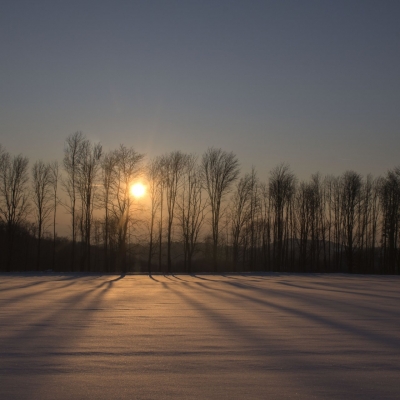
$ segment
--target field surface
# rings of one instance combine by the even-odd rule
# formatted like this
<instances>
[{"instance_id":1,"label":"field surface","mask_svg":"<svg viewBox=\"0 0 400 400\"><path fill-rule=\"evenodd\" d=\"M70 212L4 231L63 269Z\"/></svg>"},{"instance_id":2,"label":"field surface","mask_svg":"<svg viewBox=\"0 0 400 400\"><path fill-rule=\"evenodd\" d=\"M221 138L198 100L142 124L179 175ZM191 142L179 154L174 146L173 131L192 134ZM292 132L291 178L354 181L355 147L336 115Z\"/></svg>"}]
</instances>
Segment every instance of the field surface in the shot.
<instances>
[{"instance_id":1,"label":"field surface","mask_svg":"<svg viewBox=\"0 0 400 400\"><path fill-rule=\"evenodd\" d=\"M0 275L0 396L2 400L17 399L329 399L400 399L400 277L332 275L267 274L263 275L126 275Z\"/></svg>"}]
</instances>

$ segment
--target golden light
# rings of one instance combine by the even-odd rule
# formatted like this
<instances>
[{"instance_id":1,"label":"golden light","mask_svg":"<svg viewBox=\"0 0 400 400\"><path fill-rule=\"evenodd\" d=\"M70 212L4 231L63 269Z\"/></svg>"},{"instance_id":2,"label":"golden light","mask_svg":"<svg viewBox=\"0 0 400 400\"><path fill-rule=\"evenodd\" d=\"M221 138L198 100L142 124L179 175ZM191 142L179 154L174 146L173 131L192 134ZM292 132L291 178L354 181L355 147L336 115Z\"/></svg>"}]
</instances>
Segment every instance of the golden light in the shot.
<instances>
[{"instance_id":1,"label":"golden light","mask_svg":"<svg viewBox=\"0 0 400 400\"><path fill-rule=\"evenodd\" d=\"M131 194L135 197L139 198L143 196L144 195L146 190L145 186L141 183L138 182L138 183L133 184L131 187Z\"/></svg>"}]
</instances>

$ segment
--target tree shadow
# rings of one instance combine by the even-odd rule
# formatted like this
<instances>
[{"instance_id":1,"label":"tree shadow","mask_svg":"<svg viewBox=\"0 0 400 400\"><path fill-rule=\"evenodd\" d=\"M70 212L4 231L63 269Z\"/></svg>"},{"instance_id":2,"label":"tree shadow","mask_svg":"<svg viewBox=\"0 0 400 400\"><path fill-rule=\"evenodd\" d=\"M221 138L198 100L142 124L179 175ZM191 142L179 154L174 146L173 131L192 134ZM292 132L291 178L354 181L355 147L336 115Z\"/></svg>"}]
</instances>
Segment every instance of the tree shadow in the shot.
<instances>
[{"instance_id":1,"label":"tree shadow","mask_svg":"<svg viewBox=\"0 0 400 400\"><path fill-rule=\"evenodd\" d=\"M231 300L224 298L222 303L214 300L204 302L196 295L190 296L179 290L179 287L167 285L168 289L181 299L183 303L190 306L203 316L205 323L216 326L220 334L213 332L214 337L218 336L228 342L232 343L228 348L237 348L238 353L242 352L245 360L250 359L257 365L258 370L272 371L286 371L289 364L292 371L302 371L302 380L298 384L307 388L315 383L315 371L321 370L321 358L324 354L316 354L304 359L302 355L305 352L289 341L282 342L279 331L273 332L267 329L262 330L253 328L245 323L240 323L238 319L221 311L221 307L227 306L231 309ZM336 389L337 382L329 376L331 375L327 373L319 376L320 384L325 387L329 387L332 392ZM350 377L341 383L353 391L358 393L359 384ZM217 290L206 292L213 297L221 299ZM239 363L243 363L239 355L232 353L232 357L237 357ZM265 311L265 306L272 307L268 302L261 302ZM212 308L207 304L218 304L218 308ZM244 299L252 301L255 299L239 296ZM285 312L294 312L286 307ZM332 371L331 365L328 370ZM246 357L247 352L251 352ZM231 342L232 338L236 341Z\"/></svg>"},{"instance_id":2,"label":"tree shadow","mask_svg":"<svg viewBox=\"0 0 400 400\"><path fill-rule=\"evenodd\" d=\"M183 279L179 277L174 274L171 275L171 276L180 281L184 282L188 282L188 281Z\"/></svg>"},{"instance_id":3,"label":"tree shadow","mask_svg":"<svg viewBox=\"0 0 400 400\"><path fill-rule=\"evenodd\" d=\"M154 278L154 275L152 274L147 275L150 276L148 277L154 281L159 283L160 281L158 279Z\"/></svg>"},{"instance_id":4,"label":"tree shadow","mask_svg":"<svg viewBox=\"0 0 400 400\"><path fill-rule=\"evenodd\" d=\"M234 292L224 289L220 289L211 293L214 297L218 297L218 292L224 292L230 295L253 303L265 307L271 308L289 315L322 325L335 330L339 333L351 334L382 346L389 347L398 350L400 347L400 337L396 337L382 332L378 333L354 326L344 322L336 321L324 315L319 315L297 308L287 306L264 299L235 291ZM263 290L253 286L253 290L260 292L265 296L269 293L281 298L283 303L289 298L294 299L298 305L300 300L310 306L316 306L315 301L308 299L304 296L298 295L288 292L282 293L273 289ZM343 309L337 309L337 303L327 300L325 305L331 308L332 311L343 311ZM236 288L241 287L231 282L225 282L225 284ZM355 306L355 310L350 315L358 315L357 310L361 306ZM400 316L389 311L389 314L399 320ZM349 312L348 304L344 303L344 311Z\"/></svg>"},{"instance_id":5,"label":"tree shadow","mask_svg":"<svg viewBox=\"0 0 400 400\"><path fill-rule=\"evenodd\" d=\"M124 275L118 277L92 286L92 288L64 297L55 296L55 301L51 306L52 311L43 317L47 310L43 310L43 301L40 297L40 294L55 291L59 291L78 282L72 282L66 286L50 288L40 293L37 293L37 300L31 299L29 307L25 310L19 310L1 318L2 325L6 328L23 327L16 333L12 333L7 337L2 337L0 341L2 348L15 348L19 350L24 346L30 348L35 341L42 342L46 336L46 334L52 336L52 346L58 346L63 342L67 342L77 338L73 336L69 337L67 332L75 328L79 331L85 327L80 326L79 322L85 321L85 325L89 321L92 313L97 309L96 307L101 301L114 282L122 279ZM58 335L54 338L53 331L54 327L64 327L68 329L59 329ZM29 293L20 294L21 299L30 297ZM53 283L50 279L47 283L51 284ZM18 295L13 301L18 301ZM1 305L4 300L0 300ZM81 318L83 312L84 318Z\"/></svg>"},{"instance_id":6,"label":"tree shadow","mask_svg":"<svg viewBox=\"0 0 400 400\"><path fill-rule=\"evenodd\" d=\"M204 277L202 277L197 274L191 274L189 275L197 279L208 281L214 282L216 281L212 279L208 279Z\"/></svg>"}]
</instances>

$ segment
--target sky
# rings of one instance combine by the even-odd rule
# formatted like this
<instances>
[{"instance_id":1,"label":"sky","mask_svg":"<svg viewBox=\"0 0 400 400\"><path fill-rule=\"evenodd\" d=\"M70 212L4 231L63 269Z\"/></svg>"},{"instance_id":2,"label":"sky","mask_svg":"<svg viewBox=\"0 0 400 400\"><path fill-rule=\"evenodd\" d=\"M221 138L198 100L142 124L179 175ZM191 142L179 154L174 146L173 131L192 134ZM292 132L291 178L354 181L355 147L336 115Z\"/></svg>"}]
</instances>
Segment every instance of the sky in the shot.
<instances>
[{"instance_id":1,"label":"sky","mask_svg":"<svg viewBox=\"0 0 400 400\"><path fill-rule=\"evenodd\" d=\"M211 146L234 152L239 159L244 173L254 165L262 179L267 179L272 168L283 162L287 162L301 180L316 172L338 175L349 169L364 174L380 175L400 164L400 1L356 1L265 1L103 1L17 1L2 0L0 19L0 143L13 154L23 153L32 161L62 159L64 141L72 132L81 131L91 140L102 143L105 150L111 150L123 143L151 157L175 150L201 154Z\"/></svg>"}]
</instances>

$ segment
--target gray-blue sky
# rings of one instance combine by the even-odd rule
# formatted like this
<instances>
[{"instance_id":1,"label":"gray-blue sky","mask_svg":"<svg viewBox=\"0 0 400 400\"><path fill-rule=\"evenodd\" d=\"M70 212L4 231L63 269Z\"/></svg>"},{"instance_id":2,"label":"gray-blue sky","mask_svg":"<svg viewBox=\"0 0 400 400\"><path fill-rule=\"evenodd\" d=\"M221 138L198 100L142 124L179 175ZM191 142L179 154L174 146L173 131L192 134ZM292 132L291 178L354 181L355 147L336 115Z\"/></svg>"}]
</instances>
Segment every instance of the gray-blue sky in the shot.
<instances>
[{"instance_id":1,"label":"gray-blue sky","mask_svg":"<svg viewBox=\"0 0 400 400\"><path fill-rule=\"evenodd\" d=\"M400 163L400 26L400 2L395 1L59 1L3 1L0 16L0 141L10 152L27 154L32 160L61 158L65 137L79 129L109 150L123 143L151 156L175 149L201 153L210 145L234 151L239 157L244 170L254 164L262 177L279 162L288 162L301 179L315 172L339 174L347 169L378 175Z\"/></svg>"}]
</instances>

